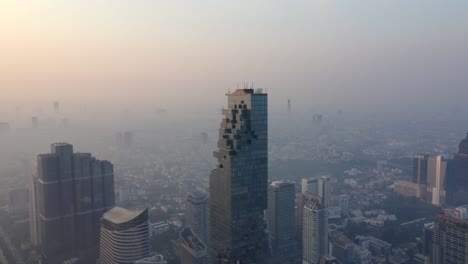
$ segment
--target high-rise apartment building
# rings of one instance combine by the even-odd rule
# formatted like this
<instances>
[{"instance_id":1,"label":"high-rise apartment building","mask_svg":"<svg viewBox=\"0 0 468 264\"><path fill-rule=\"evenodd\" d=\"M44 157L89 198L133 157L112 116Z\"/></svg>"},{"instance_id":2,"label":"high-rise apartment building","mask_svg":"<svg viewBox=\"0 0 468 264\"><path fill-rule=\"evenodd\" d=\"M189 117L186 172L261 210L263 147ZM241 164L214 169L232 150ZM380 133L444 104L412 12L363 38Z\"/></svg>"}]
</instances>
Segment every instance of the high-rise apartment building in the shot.
<instances>
[{"instance_id":1,"label":"high-rise apartment building","mask_svg":"<svg viewBox=\"0 0 468 264\"><path fill-rule=\"evenodd\" d=\"M181 242L179 246L180 258L180 264L208 264L208 251L206 246L194 233L190 227L187 227L182 230L180 234L180 238Z\"/></svg>"},{"instance_id":2,"label":"high-rise apartment building","mask_svg":"<svg viewBox=\"0 0 468 264\"><path fill-rule=\"evenodd\" d=\"M261 89L238 89L232 93L228 93L228 108L223 110L223 118L220 125L218 147L214 154L218 162L217 168L213 170L210 176L210 189L211 247L214 261L225 261L225 263L262 263L266 250L266 241L264 211L267 207L268 165L268 95Z\"/></svg>"},{"instance_id":3,"label":"high-rise apartment building","mask_svg":"<svg viewBox=\"0 0 468 264\"><path fill-rule=\"evenodd\" d=\"M31 239L35 245L40 245L42 262L50 264L60 263L67 259L77 258L86 263L91 263L96 260L99 252L99 222L101 217L106 210L114 206L114 179L113 166L110 162L97 160L88 153L73 153L73 146L66 143L56 143L51 145L51 153L38 155L37 160L37 168L31 182Z\"/></svg>"},{"instance_id":4,"label":"high-rise apartment building","mask_svg":"<svg viewBox=\"0 0 468 264\"><path fill-rule=\"evenodd\" d=\"M268 187L268 200L267 221L269 233L269 239L271 247L271 255L276 256L291 256L295 253L297 244L295 235L296 229L295 200L295 183L287 181L274 181Z\"/></svg>"},{"instance_id":5,"label":"high-rise apartment building","mask_svg":"<svg viewBox=\"0 0 468 264\"><path fill-rule=\"evenodd\" d=\"M139 260L149 257L150 251L149 236L150 238L149 227L148 210L132 211L118 207L114 207L103 215L101 222L101 228L100 249L99 264L132 264Z\"/></svg>"},{"instance_id":6,"label":"high-rise apartment building","mask_svg":"<svg viewBox=\"0 0 468 264\"><path fill-rule=\"evenodd\" d=\"M303 255L303 264L318 264L322 256L328 256L328 219L327 210L323 202L322 198L307 192L304 195L307 202L303 209L303 229L302 233Z\"/></svg>"},{"instance_id":7,"label":"high-rise apartment building","mask_svg":"<svg viewBox=\"0 0 468 264\"><path fill-rule=\"evenodd\" d=\"M204 244L208 245L209 231L209 208L208 199L207 195L199 192L197 192L188 195L186 202L186 211L185 215L186 225L190 227L194 233Z\"/></svg>"},{"instance_id":8,"label":"high-rise apartment building","mask_svg":"<svg viewBox=\"0 0 468 264\"><path fill-rule=\"evenodd\" d=\"M445 205L446 197L445 183L447 167L447 162L442 158L444 157L440 156L429 157L427 165L427 194L426 194L428 202L433 204L439 206Z\"/></svg>"},{"instance_id":9,"label":"high-rise apartment building","mask_svg":"<svg viewBox=\"0 0 468 264\"><path fill-rule=\"evenodd\" d=\"M432 240L429 246L430 250L425 251L430 254L429 259L431 264L443 264L447 263L456 264L463 264L468 263L468 221L451 217L444 213L442 213L436 218L432 232Z\"/></svg>"}]
</instances>

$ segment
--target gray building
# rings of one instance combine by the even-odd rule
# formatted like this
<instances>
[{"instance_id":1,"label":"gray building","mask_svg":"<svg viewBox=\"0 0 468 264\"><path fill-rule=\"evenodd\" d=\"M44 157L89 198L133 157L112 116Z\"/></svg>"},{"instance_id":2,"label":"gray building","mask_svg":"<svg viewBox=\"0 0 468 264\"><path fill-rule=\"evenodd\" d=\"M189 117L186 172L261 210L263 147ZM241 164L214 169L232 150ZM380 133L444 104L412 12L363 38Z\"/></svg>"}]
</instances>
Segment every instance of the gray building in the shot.
<instances>
[{"instance_id":1,"label":"gray building","mask_svg":"<svg viewBox=\"0 0 468 264\"><path fill-rule=\"evenodd\" d=\"M37 160L37 169L31 181L31 237L34 244L40 245L42 262L51 264L60 263L67 259L77 258L86 263L91 263L97 259L99 251L99 234L100 218L106 210L114 206L114 179L113 166L110 162L97 160L88 153L73 153L73 146L66 143L56 143L51 146L51 153L38 155Z\"/></svg>"},{"instance_id":2,"label":"gray building","mask_svg":"<svg viewBox=\"0 0 468 264\"><path fill-rule=\"evenodd\" d=\"M268 95L261 89L237 89L234 93L228 93L228 108L223 110L223 118L220 125L218 147L214 154L218 162L217 168L213 170L210 176L210 191L211 247L214 260L223 261L227 263L259 263L265 259L267 241L265 231L264 211L267 207L268 165Z\"/></svg>"},{"instance_id":3,"label":"gray building","mask_svg":"<svg viewBox=\"0 0 468 264\"><path fill-rule=\"evenodd\" d=\"M180 234L180 238L181 242L179 246L180 258L180 264L209 264L208 257L208 251L206 246L194 233L190 227L187 227L182 230Z\"/></svg>"},{"instance_id":4,"label":"gray building","mask_svg":"<svg viewBox=\"0 0 468 264\"><path fill-rule=\"evenodd\" d=\"M268 187L268 200L267 221L270 241L271 249L271 255L276 256L290 256L295 253L297 244L295 235L296 227L295 202L295 183L287 181L274 181Z\"/></svg>"},{"instance_id":5,"label":"gray building","mask_svg":"<svg viewBox=\"0 0 468 264\"><path fill-rule=\"evenodd\" d=\"M197 192L188 195L186 202L186 210L185 214L186 226L190 226L194 233L203 243L208 244L209 228L209 208L208 199L207 195L199 192Z\"/></svg>"},{"instance_id":6,"label":"gray building","mask_svg":"<svg viewBox=\"0 0 468 264\"><path fill-rule=\"evenodd\" d=\"M147 209L140 211L132 211L118 207L114 207L103 215L101 222L101 228L100 249L99 264L132 264L139 260L149 257L150 251L149 236L150 238L149 227L148 211Z\"/></svg>"}]
</instances>

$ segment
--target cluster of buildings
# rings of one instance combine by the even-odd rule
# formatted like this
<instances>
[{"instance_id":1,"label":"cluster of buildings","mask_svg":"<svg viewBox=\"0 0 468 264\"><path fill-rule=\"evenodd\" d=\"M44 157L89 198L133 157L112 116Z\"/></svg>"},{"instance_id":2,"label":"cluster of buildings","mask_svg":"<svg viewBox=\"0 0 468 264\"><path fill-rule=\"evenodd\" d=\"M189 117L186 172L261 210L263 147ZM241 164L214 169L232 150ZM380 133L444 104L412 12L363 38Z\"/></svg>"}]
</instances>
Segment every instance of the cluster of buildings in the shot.
<instances>
[{"instance_id":1,"label":"cluster of buildings","mask_svg":"<svg viewBox=\"0 0 468 264\"><path fill-rule=\"evenodd\" d=\"M414 157L413 166L413 178L412 182L406 181L396 181L394 187L396 192L406 196L417 197L437 206L454 206L468 204L468 181L466 175L468 175L468 134L467 137L460 142L458 153L455 154L453 159L444 159L441 155L435 156L431 156L419 154Z\"/></svg>"},{"instance_id":2,"label":"cluster of buildings","mask_svg":"<svg viewBox=\"0 0 468 264\"><path fill-rule=\"evenodd\" d=\"M382 210L355 210L385 199L385 187L403 172L396 170L376 169L373 173L375 179L364 184L358 182L359 170L348 170L346 184L353 187L345 194L332 196L332 179L326 176L302 179L301 186L289 180L268 181L268 96L263 90L243 88L228 94L228 107L224 110L219 129L219 139L214 155L217 164L209 176L208 193L200 192L200 183L179 182L175 178L159 183L167 190L173 188L176 193L155 193L149 180L141 181L135 178L124 184L115 184L113 163L98 160L89 153L74 153L72 145L65 143L52 144L50 153L38 155L36 172L32 175L29 193L20 190L11 193L10 211L25 210L23 206L29 198L31 242L39 249L42 264L83 263L162 264L167 263L165 252L153 252L152 236L161 236L174 228L177 232L177 239L166 241L174 245L180 264L237 264L270 263L274 264L369 263L411 263L393 254L394 246L374 235L346 236L343 231L348 223L364 223L377 229L386 223L398 220L395 216ZM464 184L455 187L449 178L460 179L463 175L468 154L468 135L453 161L446 161L441 156L431 157L419 154L415 159L415 176L413 182L398 181L393 185L396 191L408 196L415 196L437 205L464 203ZM467 263L468 249L468 207L460 206L441 213L432 225L425 226L424 253L420 259L429 263ZM159 194L159 201L164 200L164 204L151 204L151 195ZM175 175L167 167L161 166L160 175ZM125 209L123 205L140 205L138 210ZM158 216L172 211L174 218L169 219ZM181 199L179 191L193 189ZM203 144L207 144L207 133L201 135ZM143 175L150 175L156 172L142 169Z\"/></svg>"}]
</instances>

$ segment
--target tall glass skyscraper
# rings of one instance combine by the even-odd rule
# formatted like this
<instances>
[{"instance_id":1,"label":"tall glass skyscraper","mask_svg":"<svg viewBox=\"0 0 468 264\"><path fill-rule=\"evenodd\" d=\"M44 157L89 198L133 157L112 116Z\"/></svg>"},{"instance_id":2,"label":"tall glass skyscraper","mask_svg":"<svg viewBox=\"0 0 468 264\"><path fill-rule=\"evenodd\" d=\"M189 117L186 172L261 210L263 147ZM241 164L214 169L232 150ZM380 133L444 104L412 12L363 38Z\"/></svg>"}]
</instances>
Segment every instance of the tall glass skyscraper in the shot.
<instances>
[{"instance_id":1,"label":"tall glass skyscraper","mask_svg":"<svg viewBox=\"0 0 468 264\"><path fill-rule=\"evenodd\" d=\"M215 263L260 263L265 260L266 243L264 211L267 207L268 163L268 111L267 94L261 89L237 89L234 93L227 93L228 101L228 108L223 110L223 118L220 125L218 147L214 154L218 161L218 167L212 171L210 177L211 241L212 256Z\"/></svg>"},{"instance_id":2,"label":"tall glass skyscraper","mask_svg":"<svg viewBox=\"0 0 468 264\"><path fill-rule=\"evenodd\" d=\"M88 153L73 153L73 146L66 143L56 143L51 146L51 153L38 155L37 160L37 170L32 180L31 187L31 228L32 239L35 244L40 245L41 251L42 263L55 264L76 257L85 263L91 263L97 259L99 252L99 239L100 219L104 212L114 206L114 179L113 166L110 162L97 160Z\"/></svg>"}]
</instances>

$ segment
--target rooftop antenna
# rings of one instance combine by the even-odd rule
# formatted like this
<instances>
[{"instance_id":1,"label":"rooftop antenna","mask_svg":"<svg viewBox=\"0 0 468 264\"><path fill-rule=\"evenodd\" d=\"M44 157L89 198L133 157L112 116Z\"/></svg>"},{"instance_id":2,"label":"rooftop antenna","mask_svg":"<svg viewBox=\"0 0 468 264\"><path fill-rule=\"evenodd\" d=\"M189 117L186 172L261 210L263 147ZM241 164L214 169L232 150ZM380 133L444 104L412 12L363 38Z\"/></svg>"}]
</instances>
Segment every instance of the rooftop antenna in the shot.
<instances>
[{"instance_id":1,"label":"rooftop antenna","mask_svg":"<svg viewBox=\"0 0 468 264\"><path fill-rule=\"evenodd\" d=\"M239 89L239 81L237 81L237 89Z\"/></svg>"},{"instance_id":2,"label":"rooftop antenna","mask_svg":"<svg viewBox=\"0 0 468 264\"><path fill-rule=\"evenodd\" d=\"M254 87L254 82L252 82L252 85L251 83L252 86L252 90Z\"/></svg>"}]
</instances>

